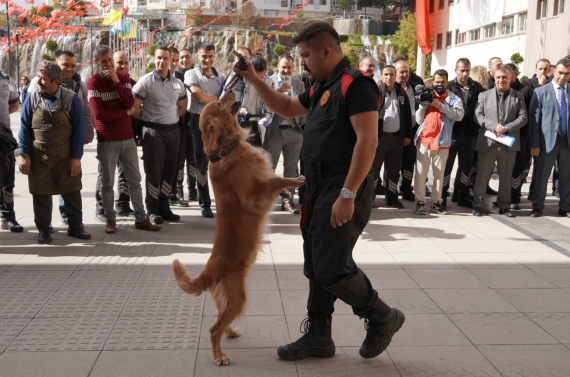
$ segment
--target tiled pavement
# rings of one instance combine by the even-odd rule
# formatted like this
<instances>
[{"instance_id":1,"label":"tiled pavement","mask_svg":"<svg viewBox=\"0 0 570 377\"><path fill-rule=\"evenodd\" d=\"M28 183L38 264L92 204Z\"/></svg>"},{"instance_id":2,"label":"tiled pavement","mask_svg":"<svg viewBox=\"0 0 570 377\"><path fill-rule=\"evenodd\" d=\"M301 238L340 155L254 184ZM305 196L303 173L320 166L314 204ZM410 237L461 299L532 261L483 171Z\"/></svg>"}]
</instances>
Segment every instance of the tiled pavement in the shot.
<instances>
[{"instance_id":1,"label":"tiled pavement","mask_svg":"<svg viewBox=\"0 0 570 377\"><path fill-rule=\"evenodd\" d=\"M212 360L208 330L217 313L208 294L195 298L182 293L176 286L170 270L171 261L178 257L192 273L199 273L210 255L215 220L201 218L195 202L189 208L174 210L183 217L179 223L166 224L160 233L146 233L134 230L131 221L122 221L116 235L105 235L102 225L93 220L96 164L93 145L89 145L83 163L83 198L85 227L94 237L88 243L69 238L55 220L54 242L47 246L37 245L31 202L25 177L17 174L16 197L17 216L26 229L22 235L0 231L0 377L32 376L118 376L464 376L570 376L570 268L568 227L570 222L556 216L555 198L549 197L546 217L537 220L525 217L530 207L526 200L519 217L512 220L490 216L476 218L451 203L449 216L415 216L408 201L404 210L374 209L370 223L356 246L354 257L385 301L405 312L406 322L386 352L376 359L364 360L357 353L365 334L363 324L344 303L338 301L333 321L333 335L338 349L334 359L287 362L277 359L276 347L299 337L299 325L304 317L308 285L302 273L302 250L297 216L274 212L264 240L263 250L250 278L248 312L236 323L243 335L236 339L223 339L223 346L233 361L229 367L216 367Z\"/></svg>"}]
</instances>

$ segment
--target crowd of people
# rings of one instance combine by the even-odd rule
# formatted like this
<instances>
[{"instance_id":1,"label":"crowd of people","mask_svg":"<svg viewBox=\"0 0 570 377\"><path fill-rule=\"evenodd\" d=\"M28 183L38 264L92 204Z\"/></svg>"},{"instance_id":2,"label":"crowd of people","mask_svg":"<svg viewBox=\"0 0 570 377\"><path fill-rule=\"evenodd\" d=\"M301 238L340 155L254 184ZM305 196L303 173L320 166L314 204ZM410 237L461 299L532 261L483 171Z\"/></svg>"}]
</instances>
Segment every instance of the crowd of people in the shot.
<instances>
[{"instance_id":1,"label":"crowd of people","mask_svg":"<svg viewBox=\"0 0 570 377\"><path fill-rule=\"evenodd\" d=\"M208 182L208 159L204 153L198 118L204 106L231 90L242 103L239 120L241 126L251 129L249 142L268 151L275 169L282 154L285 178L305 173L302 152L306 116L282 117L266 106L253 86L234 72L222 73L215 68L215 45L204 41L196 51L159 46L154 53L155 69L135 82L129 75L129 57L104 45L96 47L93 54L98 71L84 83L76 72L77 62L73 52L62 51L55 62L42 61L33 80L24 75L20 92L8 74L0 73L3 88L0 115L5 132L10 132L10 114L22 106L19 140L20 155L19 170L28 177L39 243L51 242L52 222L52 195L59 195L60 223L68 225L69 236L85 239L91 237L83 228L81 201L81 160L84 145L92 143L96 134L99 173L96 189L96 219L105 224L106 233L116 233L116 217L134 217L136 230L158 231L163 221L178 221L180 216L172 212L171 207L188 207L188 201L198 201L203 217L213 218ZM422 216L429 211L446 215L448 197L459 206L472 208L473 215L480 216L485 195L496 195L499 212L511 217L521 202L521 189L534 159L534 170L528 198L532 203L532 218L542 215L550 172L554 168L553 195L560 197L559 214L570 217L570 179L568 155L566 84L570 70L570 56L552 64L546 58L536 62L536 75L521 82L517 79L517 67L496 57L490 58L488 68L481 66L472 67L468 57L457 60L453 81L444 69L437 70L429 83L412 73L405 59L397 56L392 64L382 67L379 81L378 143L372 167L376 195L384 195L386 207L404 208L399 198L415 202L415 212ZM288 55L280 56L274 74L262 55L252 53L246 46L236 50L252 65L256 73L273 89L292 98L306 92L312 85L306 71L295 74L294 59ZM24 231L15 216L13 195L15 168L15 157L8 151L0 156L2 179L2 229L18 232ZM373 79L376 63L369 55L360 61L360 69ZM146 194L143 202L138 146L142 147ZM294 214L302 212L294 203L292 199L282 199L282 210ZM499 177L499 191L495 191L488 184L492 175ZM426 184L430 166L434 177L431 192ZM457 158L458 166L451 191L451 174ZM114 190L115 174L118 170L116 200ZM300 188L298 203L302 203L304 190ZM431 197L430 207L426 205L426 195ZM186 175L187 195L183 187Z\"/></svg>"}]
</instances>

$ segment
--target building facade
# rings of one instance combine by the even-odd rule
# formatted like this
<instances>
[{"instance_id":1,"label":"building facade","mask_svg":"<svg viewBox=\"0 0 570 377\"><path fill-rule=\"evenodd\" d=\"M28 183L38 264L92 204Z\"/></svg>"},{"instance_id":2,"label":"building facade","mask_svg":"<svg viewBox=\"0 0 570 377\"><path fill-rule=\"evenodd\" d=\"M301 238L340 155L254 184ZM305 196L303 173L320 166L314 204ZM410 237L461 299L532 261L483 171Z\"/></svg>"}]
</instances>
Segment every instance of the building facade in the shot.
<instances>
[{"instance_id":1,"label":"building facade","mask_svg":"<svg viewBox=\"0 0 570 377\"><path fill-rule=\"evenodd\" d=\"M526 74L529 59L524 55L527 41L527 24L529 9L529 0L506 0L503 15L502 21L476 29L460 33L460 0L429 0L429 18L432 40L431 75L438 69L442 68L448 71L451 79L455 77L454 71L456 61L460 58L466 57L471 61L472 66L479 65L488 66L488 62L491 57L499 57L505 62L510 62L513 53L519 53L526 60L519 67L521 73Z\"/></svg>"}]
</instances>

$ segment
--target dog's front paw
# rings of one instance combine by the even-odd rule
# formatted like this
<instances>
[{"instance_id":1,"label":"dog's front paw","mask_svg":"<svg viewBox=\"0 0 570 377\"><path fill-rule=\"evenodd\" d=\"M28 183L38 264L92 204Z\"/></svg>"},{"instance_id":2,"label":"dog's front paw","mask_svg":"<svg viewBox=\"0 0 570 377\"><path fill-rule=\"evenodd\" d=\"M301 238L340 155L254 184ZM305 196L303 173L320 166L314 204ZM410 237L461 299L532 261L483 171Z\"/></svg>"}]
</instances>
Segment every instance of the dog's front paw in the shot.
<instances>
[{"instance_id":1,"label":"dog's front paw","mask_svg":"<svg viewBox=\"0 0 570 377\"><path fill-rule=\"evenodd\" d=\"M289 191L287 190L289 189L284 189L280 192L279 196L286 199L290 199L291 197L291 195Z\"/></svg>"},{"instance_id":2,"label":"dog's front paw","mask_svg":"<svg viewBox=\"0 0 570 377\"><path fill-rule=\"evenodd\" d=\"M295 179L295 180L297 184L298 185L294 187L299 187L305 184L306 178L305 180L305 176L301 176L303 175L300 176L296 178Z\"/></svg>"},{"instance_id":3,"label":"dog's front paw","mask_svg":"<svg viewBox=\"0 0 570 377\"><path fill-rule=\"evenodd\" d=\"M222 355L216 357L215 359L216 365L220 366L223 365L229 365L231 361L230 360L228 356L224 353L220 354Z\"/></svg>"},{"instance_id":4,"label":"dog's front paw","mask_svg":"<svg viewBox=\"0 0 570 377\"><path fill-rule=\"evenodd\" d=\"M240 337L240 332L238 328L228 326L225 330L226 335L230 338Z\"/></svg>"}]
</instances>

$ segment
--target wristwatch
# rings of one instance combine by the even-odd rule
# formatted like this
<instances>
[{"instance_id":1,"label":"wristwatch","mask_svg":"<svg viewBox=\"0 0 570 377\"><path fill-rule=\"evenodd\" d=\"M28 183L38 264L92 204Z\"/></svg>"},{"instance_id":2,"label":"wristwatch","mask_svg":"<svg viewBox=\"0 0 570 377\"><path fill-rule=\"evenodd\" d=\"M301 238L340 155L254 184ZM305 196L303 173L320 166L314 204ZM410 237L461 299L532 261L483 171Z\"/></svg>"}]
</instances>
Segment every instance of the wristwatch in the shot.
<instances>
[{"instance_id":1,"label":"wristwatch","mask_svg":"<svg viewBox=\"0 0 570 377\"><path fill-rule=\"evenodd\" d=\"M340 192L340 195L345 199L355 199L356 197L356 193L354 193L348 188L342 188Z\"/></svg>"}]
</instances>

